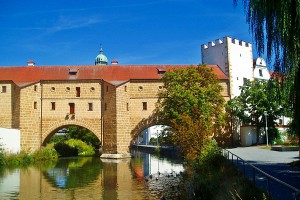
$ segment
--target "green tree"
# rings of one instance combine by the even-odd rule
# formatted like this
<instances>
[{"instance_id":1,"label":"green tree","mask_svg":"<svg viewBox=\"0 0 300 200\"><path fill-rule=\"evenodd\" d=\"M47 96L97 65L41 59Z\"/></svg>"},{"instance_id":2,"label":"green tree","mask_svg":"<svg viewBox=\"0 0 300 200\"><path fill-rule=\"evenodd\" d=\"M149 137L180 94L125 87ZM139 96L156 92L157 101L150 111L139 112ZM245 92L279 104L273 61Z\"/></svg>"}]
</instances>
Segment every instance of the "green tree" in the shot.
<instances>
[{"instance_id":1,"label":"green tree","mask_svg":"<svg viewBox=\"0 0 300 200\"><path fill-rule=\"evenodd\" d=\"M254 35L259 55L264 52L266 46L268 60L271 60L272 56L275 55L275 70L284 73L288 80L283 84L288 84L290 90L289 95L290 93L289 99L293 107L293 120L292 127L296 134L300 135L300 72L299 68L300 64L300 4L299 0L242 0L245 9L247 13L247 20ZM233 0L235 6L238 2L238 0Z\"/></svg>"},{"instance_id":2,"label":"green tree","mask_svg":"<svg viewBox=\"0 0 300 200\"><path fill-rule=\"evenodd\" d=\"M192 66L187 68L176 69L167 72L163 75L162 79L165 89L160 92L159 95L158 106L160 119L172 127L172 135L174 143L180 146L183 154L187 159L193 159L200 156L202 148L206 143L210 142L214 134L221 126L225 124L224 115L224 99L221 94L222 88L219 83L220 82L216 75L212 71L212 69L203 65L199 65L197 68Z\"/></svg>"},{"instance_id":3,"label":"green tree","mask_svg":"<svg viewBox=\"0 0 300 200\"><path fill-rule=\"evenodd\" d=\"M267 111L267 120L269 129L270 137L277 137L275 130L275 122L279 117L282 113L282 107L280 101L281 97L277 94L280 87L278 80L269 79L269 81L256 79L253 81L248 81L245 85L240 87L241 89L241 93L239 96L235 97L229 101L226 106L231 112L233 116L235 116L242 121L242 123L256 126L257 136L257 144L259 139L259 131L261 127L265 127L266 122L264 112ZM272 130L275 132L272 134Z\"/></svg>"}]
</instances>

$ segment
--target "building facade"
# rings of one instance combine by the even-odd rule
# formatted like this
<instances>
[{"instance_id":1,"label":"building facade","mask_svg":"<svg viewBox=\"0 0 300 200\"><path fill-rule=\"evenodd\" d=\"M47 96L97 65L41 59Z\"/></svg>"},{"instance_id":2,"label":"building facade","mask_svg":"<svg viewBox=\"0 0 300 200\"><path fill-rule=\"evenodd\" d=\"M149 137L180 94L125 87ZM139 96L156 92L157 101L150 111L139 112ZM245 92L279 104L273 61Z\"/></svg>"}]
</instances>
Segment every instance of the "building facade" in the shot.
<instances>
[{"instance_id":1,"label":"building facade","mask_svg":"<svg viewBox=\"0 0 300 200\"><path fill-rule=\"evenodd\" d=\"M14 67L0 67L0 110L0 127L3 128L20 130L20 144L22 150L31 151L39 149L59 130L70 125L85 127L95 134L102 143L104 154L108 157L112 155L128 156L130 145L142 130L156 124L157 119L153 114L158 97L158 92L163 89L161 77L164 72L177 68L185 68L191 65L119 65L115 63L107 66L107 59L101 50L95 61L95 66L35 66L31 61L28 66ZM218 77L223 88L222 94L225 99L229 100L228 78L217 65L208 65Z\"/></svg>"}]
</instances>

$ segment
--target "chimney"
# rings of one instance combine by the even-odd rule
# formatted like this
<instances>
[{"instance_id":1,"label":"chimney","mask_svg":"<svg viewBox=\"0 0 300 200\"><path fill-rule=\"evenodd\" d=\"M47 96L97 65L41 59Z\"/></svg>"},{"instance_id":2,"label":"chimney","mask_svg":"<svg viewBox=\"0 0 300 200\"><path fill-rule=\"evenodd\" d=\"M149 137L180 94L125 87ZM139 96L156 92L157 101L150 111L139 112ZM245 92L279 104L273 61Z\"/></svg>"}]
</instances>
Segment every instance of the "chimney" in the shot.
<instances>
[{"instance_id":1,"label":"chimney","mask_svg":"<svg viewBox=\"0 0 300 200\"><path fill-rule=\"evenodd\" d=\"M116 60L112 60L111 63L111 65L118 65L118 61Z\"/></svg>"},{"instance_id":2,"label":"chimney","mask_svg":"<svg viewBox=\"0 0 300 200\"><path fill-rule=\"evenodd\" d=\"M30 66L35 66L35 62L33 60L29 60L28 62L27 60L27 65Z\"/></svg>"}]
</instances>

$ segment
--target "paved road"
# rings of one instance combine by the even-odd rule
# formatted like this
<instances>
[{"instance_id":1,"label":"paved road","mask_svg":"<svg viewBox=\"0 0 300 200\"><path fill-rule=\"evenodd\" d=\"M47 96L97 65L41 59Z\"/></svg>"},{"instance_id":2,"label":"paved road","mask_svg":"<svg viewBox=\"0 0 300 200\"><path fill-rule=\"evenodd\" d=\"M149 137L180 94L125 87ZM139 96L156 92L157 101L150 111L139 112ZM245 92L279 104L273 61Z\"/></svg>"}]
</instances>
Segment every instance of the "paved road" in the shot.
<instances>
[{"instance_id":1,"label":"paved road","mask_svg":"<svg viewBox=\"0 0 300 200\"><path fill-rule=\"evenodd\" d=\"M300 169L296 167L289 165L291 162L299 159L299 151L282 152L269 150L265 149L260 146L255 146L251 147L240 147L227 150L252 164L262 170L274 177L285 182L294 187L300 189ZM293 196L292 191L275 182L271 181L270 184L270 191L274 199L294 199ZM258 173L255 174L256 183L258 186L263 188L267 191L267 183L268 185L267 178ZM246 165L245 173L248 178L253 181L253 170ZM237 163L239 168L244 171L242 162L235 162L233 163ZM300 199L300 196L297 198Z\"/></svg>"}]
</instances>

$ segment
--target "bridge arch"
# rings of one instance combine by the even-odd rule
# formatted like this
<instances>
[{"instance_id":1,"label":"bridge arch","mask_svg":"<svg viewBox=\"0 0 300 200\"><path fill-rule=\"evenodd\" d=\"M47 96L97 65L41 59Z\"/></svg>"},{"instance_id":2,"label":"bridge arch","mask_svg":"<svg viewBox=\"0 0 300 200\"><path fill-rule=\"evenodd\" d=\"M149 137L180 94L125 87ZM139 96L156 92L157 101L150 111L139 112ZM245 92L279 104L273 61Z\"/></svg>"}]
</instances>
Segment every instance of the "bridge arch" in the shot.
<instances>
[{"instance_id":1,"label":"bridge arch","mask_svg":"<svg viewBox=\"0 0 300 200\"><path fill-rule=\"evenodd\" d=\"M170 124L168 122L159 120L159 119L156 113L153 113L152 115L147 118L145 118L139 121L136 126L132 129L131 134L131 138L132 138L131 143L131 145L134 141L142 131L153 126L159 125L166 126L170 126Z\"/></svg>"},{"instance_id":2,"label":"bridge arch","mask_svg":"<svg viewBox=\"0 0 300 200\"><path fill-rule=\"evenodd\" d=\"M42 133L42 146L46 145L47 141L49 141L52 136L59 130L65 127L72 126L77 126L85 128L92 132L101 142L101 131L100 129L98 130L95 128L90 124L84 121L74 120L70 121L58 121L54 123L48 128L44 131Z\"/></svg>"}]
</instances>

